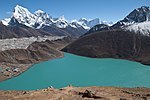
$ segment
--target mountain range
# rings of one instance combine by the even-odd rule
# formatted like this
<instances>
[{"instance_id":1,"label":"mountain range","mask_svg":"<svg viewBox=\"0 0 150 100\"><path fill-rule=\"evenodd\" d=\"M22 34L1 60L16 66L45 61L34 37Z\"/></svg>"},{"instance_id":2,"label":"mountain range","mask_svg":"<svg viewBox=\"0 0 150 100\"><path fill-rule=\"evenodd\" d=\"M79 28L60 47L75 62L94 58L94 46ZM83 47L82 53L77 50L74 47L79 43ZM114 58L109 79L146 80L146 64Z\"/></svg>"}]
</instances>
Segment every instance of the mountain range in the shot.
<instances>
[{"instance_id":1,"label":"mountain range","mask_svg":"<svg viewBox=\"0 0 150 100\"><path fill-rule=\"evenodd\" d=\"M131 60L140 62L144 64L150 64L150 50L150 36L149 38L150 30L150 8L146 6L143 6L139 8L135 9L131 12L123 19L114 24L100 21L98 18L92 20L88 20L84 18L82 18L78 20L69 21L64 18L64 16L62 16L58 18L54 18L50 16L45 12L41 10L39 10L34 13L32 13L27 9L18 5L15 8L11 17L7 19L2 20L0 24L0 38L12 38L16 37L18 38L23 37L27 37L36 36L34 37L43 36L66 36L75 38L79 38L78 39L71 43L63 49L62 48L63 51L79 55L90 57L103 58L103 57L110 58L118 58Z\"/></svg>"},{"instance_id":2,"label":"mountain range","mask_svg":"<svg viewBox=\"0 0 150 100\"><path fill-rule=\"evenodd\" d=\"M150 17L150 8L146 6L142 6L142 7L135 9L127 16L122 20L118 21L118 22L111 26L110 26L103 24L99 24L93 27L85 34L78 39L67 46L63 49L63 51L79 55L84 56L96 58L113 58L126 59L139 62L145 64L150 64Z\"/></svg>"},{"instance_id":3,"label":"mountain range","mask_svg":"<svg viewBox=\"0 0 150 100\"><path fill-rule=\"evenodd\" d=\"M8 29L6 29L13 32L11 33L18 37L31 36L35 36L40 35L38 36L47 35L53 35L64 36L78 37L82 35L89 30L89 29L98 24L102 24L102 23L110 25L113 23L111 22L100 21L99 17L91 20L87 20L86 18L82 18L78 20L73 20L69 22L70 21L66 20L64 16L61 16L57 18L54 18L45 12L41 10L38 10L33 13L31 13L28 9L18 5L15 6L17 7L15 7L11 17L10 18L6 18L1 21L2 22L1 26L3 27L7 26ZM19 35L13 30L16 30L16 27L18 31L24 34L23 36ZM35 34L28 34L31 33L30 31L28 32L23 31L26 30L26 31L31 30L37 31L39 32L35 32L31 31ZM8 36L6 36L1 31L1 38L6 37ZM21 28L22 30L19 29ZM41 32L42 30L42 34ZM3 25L5 26L2 26ZM40 34L37 34L38 33Z\"/></svg>"},{"instance_id":4,"label":"mountain range","mask_svg":"<svg viewBox=\"0 0 150 100\"><path fill-rule=\"evenodd\" d=\"M86 34L93 32L100 31L108 30L117 29L130 30L128 31L137 32L135 33L140 32L142 34L149 34L150 30L150 8L146 6L142 6L142 7L135 9L130 13L122 20L119 21L111 26L109 26L106 24L99 24L91 28Z\"/></svg>"}]
</instances>

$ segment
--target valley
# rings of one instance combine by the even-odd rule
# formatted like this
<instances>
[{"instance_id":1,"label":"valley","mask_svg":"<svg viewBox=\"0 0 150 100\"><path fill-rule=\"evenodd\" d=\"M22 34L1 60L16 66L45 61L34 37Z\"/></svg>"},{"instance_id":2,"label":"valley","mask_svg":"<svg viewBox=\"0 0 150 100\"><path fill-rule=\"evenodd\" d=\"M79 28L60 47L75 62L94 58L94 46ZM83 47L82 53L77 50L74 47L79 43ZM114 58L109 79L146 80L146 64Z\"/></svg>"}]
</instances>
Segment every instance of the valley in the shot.
<instances>
[{"instance_id":1,"label":"valley","mask_svg":"<svg viewBox=\"0 0 150 100\"><path fill-rule=\"evenodd\" d=\"M0 89L0 100L27 100L33 100L50 100L48 99L57 100L88 100L96 99L109 100L149 100L150 98L149 80L150 50L150 8L147 6L143 6L133 9L128 15L114 23L111 21L104 21L98 18L90 19L83 18L75 19L66 19L63 15L59 17L53 17L43 10L31 9L31 11L25 7L21 6L17 4L14 8L9 17L3 18L0 22ZM75 87L69 84L75 85Z\"/></svg>"}]
</instances>

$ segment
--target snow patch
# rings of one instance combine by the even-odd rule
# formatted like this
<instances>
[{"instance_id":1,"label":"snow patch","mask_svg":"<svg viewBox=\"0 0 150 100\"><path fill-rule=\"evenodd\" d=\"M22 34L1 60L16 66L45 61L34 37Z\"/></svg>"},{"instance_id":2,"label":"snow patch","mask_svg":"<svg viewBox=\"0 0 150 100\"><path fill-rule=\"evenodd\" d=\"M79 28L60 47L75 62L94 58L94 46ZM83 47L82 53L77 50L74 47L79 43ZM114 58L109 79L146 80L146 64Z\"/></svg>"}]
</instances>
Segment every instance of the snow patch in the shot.
<instances>
[{"instance_id":1,"label":"snow patch","mask_svg":"<svg viewBox=\"0 0 150 100\"><path fill-rule=\"evenodd\" d=\"M10 18L6 18L2 20L2 24L6 26L8 26L11 19Z\"/></svg>"},{"instance_id":2,"label":"snow patch","mask_svg":"<svg viewBox=\"0 0 150 100\"><path fill-rule=\"evenodd\" d=\"M148 36L150 35L150 21L145 22L137 23L136 23L132 25L128 26L124 28L125 30L129 30L129 31L138 33Z\"/></svg>"}]
</instances>

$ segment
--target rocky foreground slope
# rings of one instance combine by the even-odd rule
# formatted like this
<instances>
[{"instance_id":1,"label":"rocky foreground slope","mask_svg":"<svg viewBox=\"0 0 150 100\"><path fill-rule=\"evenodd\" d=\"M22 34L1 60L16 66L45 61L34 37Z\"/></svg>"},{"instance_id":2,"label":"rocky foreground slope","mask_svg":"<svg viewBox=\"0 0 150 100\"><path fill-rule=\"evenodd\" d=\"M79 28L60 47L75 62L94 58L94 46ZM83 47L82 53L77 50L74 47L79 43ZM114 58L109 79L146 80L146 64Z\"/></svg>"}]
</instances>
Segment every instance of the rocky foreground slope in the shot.
<instances>
[{"instance_id":1,"label":"rocky foreground slope","mask_svg":"<svg viewBox=\"0 0 150 100\"><path fill-rule=\"evenodd\" d=\"M93 99L102 100L149 100L150 98L150 89L144 88L126 88L108 87L86 87L80 88L82 87L74 87L71 86L60 89L56 89L50 88L41 90L31 91L6 91L0 90L0 99L3 100L95 100Z\"/></svg>"}]
</instances>

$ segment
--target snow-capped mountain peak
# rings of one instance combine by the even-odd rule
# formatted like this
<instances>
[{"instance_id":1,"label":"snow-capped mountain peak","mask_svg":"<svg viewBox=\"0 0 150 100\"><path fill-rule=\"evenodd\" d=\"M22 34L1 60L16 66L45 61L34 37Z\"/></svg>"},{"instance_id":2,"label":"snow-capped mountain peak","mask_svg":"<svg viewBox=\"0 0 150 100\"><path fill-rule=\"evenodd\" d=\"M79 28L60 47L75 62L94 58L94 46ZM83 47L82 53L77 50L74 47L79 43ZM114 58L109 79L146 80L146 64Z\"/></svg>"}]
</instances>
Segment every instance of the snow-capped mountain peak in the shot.
<instances>
[{"instance_id":1,"label":"snow-capped mountain peak","mask_svg":"<svg viewBox=\"0 0 150 100\"><path fill-rule=\"evenodd\" d=\"M81 27L87 30L91 29L89 28L91 27L87 26L87 22L86 21L88 20L83 19L85 20L78 19L80 20L75 20L77 19L71 21L71 25L76 28L79 27Z\"/></svg>"},{"instance_id":2,"label":"snow-capped mountain peak","mask_svg":"<svg viewBox=\"0 0 150 100\"><path fill-rule=\"evenodd\" d=\"M83 29L88 30L94 26L98 24L100 24L104 21L100 21L99 18L94 19L90 20L85 18L82 18L78 20L69 21L65 19L64 15L57 18L53 18L46 13L46 12L42 10L38 10L33 13L31 13L28 9L21 6L20 5L16 5L15 9L14 7L13 16L12 14L11 18L6 19L2 20L2 23L5 25L15 25L22 24L27 26L30 27L38 29L43 28L45 26L51 26L51 25L55 26L59 28L65 28L69 27L76 28L82 27ZM107 24L107 22L104 23Z\"/></svg>"},{"instance_id":3,"label":"snow-capped mountain peak","mask_svg":"<svg viewBox=\"0 0 150 100\"><path fill-rule=\"evenodd\" d=\"M60 28L67 28L65 27L69 26L69 21L65 19L64 15L63 15L58 18L54 18L53 20L53 24Z\"/></svg>"},{"instance_id":4,"label":"snow-capped mountain peak","mask_svg":"<svg viewBox=\"0 0 150 100\"><path fill-rule=\"evenodd\" d=\"M8 26L11 19L12 18L6 18L2 20L3 25Z\"/></svg>"},{"instance_id":5,"label":"snow-capped mountain peak","mask_svg":"<svg viewBox=\"0 0 150 100\"><path fill-rule=\"evenodd\" d=\"M126 19L130 20L128 21L139 22L150 21L150 11L149 7L145 6L143 6L141 7L136 9L132 11L129 15L124 18Z\"/></svg>"},{"instance_id":6,"label":"snow-capped mountain peak","mask_svg":"<svg viewBox=\"0 0 150 100\"><path fill-rule=\"evenodd\" d=\"M79 20L79 24L80 23L85 26L88 26L89 28L88 23L90 21L85 18L80 18Z\"/></svg>"},{"instance_id":7,"label":"snow-capped mountain peak","mask_svg":"<svg viewBox=\"0 0 150 100\"><path fill-rule=\"evenodd\" d=\"M15 17L13 18L17 19L18 22L24 24L25 24L25 25L30 27L30 26L34 25L35 20L34 22L35 17L34 14L33 14L27 9L21 6L17 5L14 10L12 17Z\"/></svg>"},{"instance_id":8,"label":"snow-capped mountain peak","mask_svg":"<svg viewBox=\"0 0 150 100\"><path fill-rule=\"evenodd\" d=\"M42 10L38 10L34 12L36 13L34 14L40 15L45 13L47 13Z\"/></svg>"},{"instance_id":9,"label":"snow-capped mountain peak","mask_svg":"<svg viewBox=\"0 0 150 100\"><path fill-rule=\"evenodd\" d=\"M19 19L23 18L25 19L26 18L31 18L35 16L30 12L28 11L29 10L21 6L17 5L14 10L13 15L14 17L18 19L19 17ZM24 19L22 19L22 20L23 20Z\"/></svg>"},{"instance_id":10,"label":"snow-capped mountain peak","mask_svg":"<svg viewBox=\"0 0 150 100\"><path fill-rule=\"evenodd\" d=\"M72 23L73 25L78 26L82 26L83 28L88 30L89 29L93 27L98 24L104 24L109 25L109 26L113 24L112 22L100 21L100 19L99 18L91 19L82 18L78 20L73 20Z\"/></svg>"},{"instance_id":11,"label":"snow-capped mountain peak","mask_svg":"<svg viewBox=\"0 0 150 100\"><path fill-rule=\"evenodd\" d=\"M17 5L16 4L16 8L15 6L13 13L14 11L14 15L18 15L17 14L19 15L22 14L20 15L24 14L24 16L27 16L31 14L28 10L28 9L25 8L21 6Z\"/></svg>"},{"instance_id":12,"label":"snow-capped mountain peak","mask_svg":"<svg viewBox=\"0 0 150 100\"><path fill-rule=\"evenodd\" d=\"M145 12L149 11L149 7L147 6L141 6L141 8L137 8L138 12L139 11L143 10L141 11Z\"/></svg>"},{"instance_id":13,"label":"snow-capped mountain peak","mask_svg":"<svg viewBox=\"0 0 150 100\"><path fill-rule=\"evenodd\" d=\"M61 16L57 19L60 21L67 21L64 16L64 15Z\"/></svg>"},{"instance_id":14,"label":"snow-capped mountain peak","mask_svg":"<svg viewBox=\"0 0 150 100\"><path fill-rule=\"evenodd\" d=\"M34 12L35 18L35 22L34 27L38 29L39 29L44 25L45 25L49 26L52 22L52 18L45 12L41 10L38 10Z\"/></svg>"},{"instance_id":15,"label":"snow-capped mountain peak","mask_svg":"<svg viewBox=\"0 0 150 100\"><path fill-rule=\"evenodd\" d=\"M50 16L45 12L42 10L38 10L34 12L34 15L38 17L50 18L52 17L48 17Z\"/></svg>"},{"instance_id":16,"label":"snow-capped mountain peak","mask_svg":"<svg viewBox=\"0 0 150 100\"><path fill-rule=\"evenodd\" d=\"M85 18L80 18L79 21L80 22L86 23L87 24L89 20Z\"/></svg>"},{"instance_id":17,"label":"snow-capped mountain peak","mask_svg":"<svg viewBox=\"0 0 150 100\"><path fill-rule=\"evenodd\" d=\"M130 13L129 12L129 16L128 14L123 20L117 22L114 26L115 27L120 27L135 24L133 23L138 23L148 21L150 21L150 8L146 6L142 6L142 7L135 9Z\"/></svg>"},{"instance_id":18,"label":"snow-capped mountain peak","mask_svg":"<svg viewBox=\"0 0 150 100\"><path fill-rule=\"evenodd\" d=\"M146 6L142 6L142 7L135 9L127 16L122 20L115 24L116 25L120 27L120 25L122 29L129 30L129 31L141 34L148 36L149 36L150 32L150 8Z\"/></svg>"}]
</instances>

